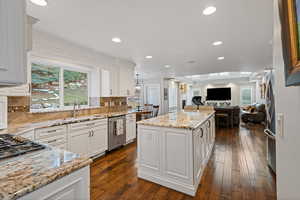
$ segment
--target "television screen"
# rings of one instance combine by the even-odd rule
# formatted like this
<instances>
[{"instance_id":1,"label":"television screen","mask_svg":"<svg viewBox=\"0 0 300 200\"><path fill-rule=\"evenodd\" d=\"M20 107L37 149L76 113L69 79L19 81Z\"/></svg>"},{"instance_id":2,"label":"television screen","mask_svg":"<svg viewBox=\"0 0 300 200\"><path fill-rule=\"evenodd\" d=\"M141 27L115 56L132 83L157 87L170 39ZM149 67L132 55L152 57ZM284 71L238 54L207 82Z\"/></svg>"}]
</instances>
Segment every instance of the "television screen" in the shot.
<instances>
[{"instance_id":1,"label":"television screen","mask_svg":"<svg viewBox=\"0 0 300 200\"><path fill-rule=\"evenodd\" d=\"M227 100L231 100L231 88L211 88L207 89L207 96L206 100L223 101Z\"/></svg>"}]
</instances>

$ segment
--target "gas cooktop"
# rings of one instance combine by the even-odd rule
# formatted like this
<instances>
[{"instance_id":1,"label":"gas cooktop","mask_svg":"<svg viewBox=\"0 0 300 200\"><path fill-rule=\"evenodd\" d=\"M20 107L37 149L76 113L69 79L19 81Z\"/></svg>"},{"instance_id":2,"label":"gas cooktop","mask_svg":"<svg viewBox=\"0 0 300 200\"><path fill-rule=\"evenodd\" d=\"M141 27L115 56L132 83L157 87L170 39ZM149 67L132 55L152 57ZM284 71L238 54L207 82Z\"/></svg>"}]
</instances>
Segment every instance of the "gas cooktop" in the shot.
<instances>
[{"instance_id":1,"label":"gas cooktop","mask_svg":"<svg viewBox=\"0 0 300 200\"><path fill-rule=\"evenodd\" d=\"M29 140L25 139L24 138L8 134L0 134L0 160L16 156L24 154L30 152L40 150L45 148L45 146L38 144Z\"/></svg>"}]
</instances>

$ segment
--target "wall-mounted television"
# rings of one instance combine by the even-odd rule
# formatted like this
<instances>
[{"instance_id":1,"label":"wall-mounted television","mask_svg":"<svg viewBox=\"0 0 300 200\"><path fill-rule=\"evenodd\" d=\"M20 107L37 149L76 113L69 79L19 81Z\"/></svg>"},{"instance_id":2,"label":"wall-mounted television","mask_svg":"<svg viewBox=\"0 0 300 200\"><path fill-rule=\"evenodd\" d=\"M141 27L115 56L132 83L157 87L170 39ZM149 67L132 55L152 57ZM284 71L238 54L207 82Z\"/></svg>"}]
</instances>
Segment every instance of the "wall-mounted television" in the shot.
<instances>
[{"instance_id":1,"label":"wall-mounted television","mask_svg":"<svg viewBox=\"0 0 300 200\"><path fill-rule=\"evenodd\" d=\"M206 100L211 101L226 101L231 100L231 88L208 88L207 91L207 96Z\"/></svg>"}]
</instances>

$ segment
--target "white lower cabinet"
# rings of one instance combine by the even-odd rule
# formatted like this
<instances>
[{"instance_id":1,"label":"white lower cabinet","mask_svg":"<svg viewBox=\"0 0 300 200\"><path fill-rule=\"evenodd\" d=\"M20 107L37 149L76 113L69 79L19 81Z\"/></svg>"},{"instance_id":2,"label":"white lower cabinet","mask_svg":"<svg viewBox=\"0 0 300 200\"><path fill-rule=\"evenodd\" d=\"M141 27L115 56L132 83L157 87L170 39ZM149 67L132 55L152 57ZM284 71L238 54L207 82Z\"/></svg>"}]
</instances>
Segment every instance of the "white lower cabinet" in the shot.
<instances>
[{"instance_id":1,"label":"white lower cabinet","mask_svg":"<svg viewBox=\"0 0 300 200\"><path fill-rule=\"evenodd\" d=\"M70 124L68 128L68 150L72 152L77 153L83 156L89 156L91 157L105 152L108 148L108 130L107 119L103 119L101 120L97 120L89 122L75 123L77 124Z\"/></svg>"},{"instance_id":2,"label":"white lower cabinet","mask_svg":"<svg viewBox=\"0 0 300 200\"><path fill-rule=\"evenodd\" d=\"M90 198L90 168L91 167L87 166L55 181L41 188L22 197L18 200L75 200L89 200Z\"/></svg>"},{"instance_id":3,"label":"white lower cabinet","mask_svg":"<svg viewBox=\"0 0 300 200\"><path fill-rule=\"evenodd\" d=\"M104 125L100 125L92 130L92 137L90 138L89 145L89 154L92 156L105 152L108 148L108 131L107 124L102 124Z\"/></svg>"},{"instance_id":4,"label":"white lower cabinet","mask_svg":"<svg viewBox=\"0 0 300 200\"><path fill-rule=\"evenodd\" d=\"M35 137L34 130L29 130L31 131L27 131L21 134L22 137L32 141L36 140L35 139Z\"/></svg>"},{"instance_id":5,"label":"white lower cabinet","mask_svg":"<svg viewBox=\"0 0 300 200\"><path fill-rule=\"evenodd\" d=\"M71 133L69 133L68 140L68 150L72 152L76 153L82 156L88 156L89 152L89 140L90 134L89 130L78 130L80 131L75 131Z\"/></svg>"},{"instance_id":6,"label":"white lower cabinet","mask_svg":"<svg viewBox=\"0 0 300 200\"><path fill-rule=\"evenodd\" d=\"M135 114L131 114L126 116L126 143L130 143L131 142L136 138L136 116Z\"/></svg>"},{"instance_id":7,"label":"white lower cabinet","mask_svg":"<svg viewBox=\"0 0 300 200\"><path fill-rule=\"evenodd\" d=\"M35 139L37 142L47 144L54 147L66 150L67 148L67 126L65 125L61 125L63 126L58 126L40 129L36 129L35 132Z\"/></svg>"}]
</instances>

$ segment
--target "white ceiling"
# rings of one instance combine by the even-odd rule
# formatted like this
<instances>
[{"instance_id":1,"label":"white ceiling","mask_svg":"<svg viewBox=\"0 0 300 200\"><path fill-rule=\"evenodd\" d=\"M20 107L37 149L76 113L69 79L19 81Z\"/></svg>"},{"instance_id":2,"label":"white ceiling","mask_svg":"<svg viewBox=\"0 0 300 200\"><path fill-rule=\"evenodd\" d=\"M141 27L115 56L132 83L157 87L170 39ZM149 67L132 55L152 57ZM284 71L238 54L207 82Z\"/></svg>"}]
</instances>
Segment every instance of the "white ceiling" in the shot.
<instances>
[{"instance_id":1,"label":"white ceiling","mask_svg":"<svg viewBox=\"0 0 300 200\"><path fill-rule=\"evenodd\" d=\"M48 7L35 6L28 1L28 13L41 21L34 27L75 43L85 46L110 55L127 59L136 63L139 71L146 73L149 77L161 74L179 76L219 72L240 71L254 71L261 70L272 65L272 4L272 0L163 0L48 0ZM209 5L217 6L217 12L210 16L202 16L202 10ZM118 44L111 42L112 37L118 37L122 38L122 43ZM217 40L221 40L225 44L215 47L210 44ZM152 55L153 59L145 59L145 55ZM224 56L226 60L216 60L220 56ZM173 66L167 69L163 66L167 64ZM196 61L192 65L188 61Z\"/></svg>"}]
</instances>

